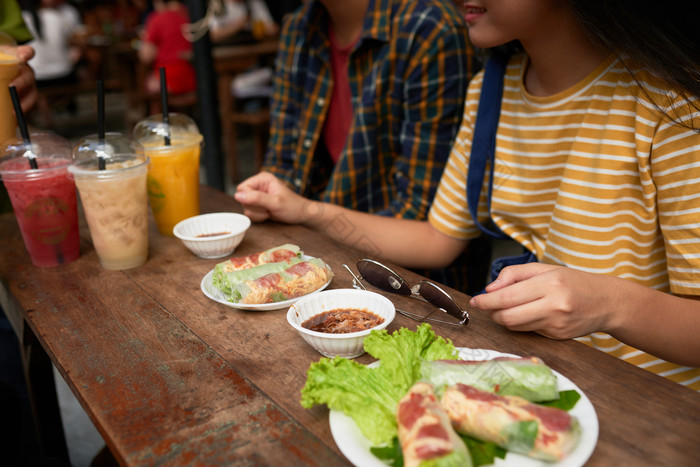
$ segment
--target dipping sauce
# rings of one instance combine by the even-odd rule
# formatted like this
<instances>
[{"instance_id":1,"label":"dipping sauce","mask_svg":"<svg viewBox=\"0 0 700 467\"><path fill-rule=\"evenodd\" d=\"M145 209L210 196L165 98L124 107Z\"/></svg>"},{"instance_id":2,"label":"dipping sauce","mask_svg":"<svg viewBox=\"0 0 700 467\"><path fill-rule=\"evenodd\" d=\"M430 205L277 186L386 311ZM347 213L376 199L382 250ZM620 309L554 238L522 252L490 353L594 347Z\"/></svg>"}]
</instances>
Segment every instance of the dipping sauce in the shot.
<instances>
[{"instance_id":1,"label":"dipping sauce","mask_svg":"<svg viewBox=\"0 0 700 467\"><path fill-rule=\"evenodd\" d=\"M195 236L198 238L213 237L217 236L221 236L230 234L230 232L220 232L218 233L201 234Z\"/></svg>"},{"instance_id":2,"label":"dipping sauce","mask_svg":"<svg viewBox=\"0 0 700 467\"><path fill-rule=\"evenodd\" d=\"M349 333L367 330L376 326L384 322L384 318L366 310L348 308L344 309L337 309L317 314L308 319L302 323L302 327L318 332L331 333Z\"/></svg>"}]
</instances>

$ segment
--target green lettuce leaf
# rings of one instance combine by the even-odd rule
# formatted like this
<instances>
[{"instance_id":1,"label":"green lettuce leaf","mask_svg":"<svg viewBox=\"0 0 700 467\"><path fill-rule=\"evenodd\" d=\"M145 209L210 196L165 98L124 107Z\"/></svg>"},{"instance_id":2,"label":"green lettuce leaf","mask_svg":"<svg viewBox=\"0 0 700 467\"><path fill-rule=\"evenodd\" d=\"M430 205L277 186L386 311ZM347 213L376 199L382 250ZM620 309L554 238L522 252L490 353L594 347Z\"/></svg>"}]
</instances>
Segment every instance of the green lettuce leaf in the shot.
<instances>
[{"instance_id":1,"label":"green lettuce leaf","mask_svg":"<svg viewBox=\"0 0 700 467\"><path fill-rule=\"evenodd\" d=\"M406 328L402 328L391 334L385 331L373 332L364 339L364 349L381 362L382 371L387 372L391 377L394 383L405 389L404 393L408 391L414 383L420 379L421 364L424 360L453 359L459 359L457 350L452 343L436 335L429 324L424 323L413 332Z\"/></svg>"},{"instance_id":2,"label":"green lettuce leaf","mask_svg":"<svg viewBox=\"0 0 700 467\"><path fill-rule=\"evenodd\" d=\"M574 407L581 397L581 394L577 391L573 389L569 389L571 390L560 391L558 399L544 402L540 402L540 404L550 407L558 408L562 410L569 411L574 408Z\"/></svg>"},{"instance_id":3,"label":"green lettuce leaf","mask_svg":"<svg viewBox=\"0 0 700 467\"><path fill-rule=\"evenodd\" d=\"M467 446L472 459L473 467L478 467L482 465L489 465L494 464L495 459L498 458L504 459L507 453L507 451L494 443L481 441L465 435L460 434L460 436Z\"/></svg>"},{"instance_id":4,"label":"green lettuce leaf","mask_svg":"<svg viewBox=\"0 0 700 467\"><path fill-rule=\"evenodd\" d=\"M515 422L508 425L502 430L502 434L505 440L505 445L511 450L515 452L528 453L533 449L538 432L538 423L533 420L525 421Z\"/></svg>"},{"instance_id":5,"label":"green lettuce leaf","mask_svg":"<svg viewBox=\"0 0 700 467\"><path fill-rule=\"evenodd\" d=\"M301 405L308 409L317 404L324 404L332 409L341 411L353 418L364 435L375 444L389 443L396 434L395 408L398 401L402 396L401 388L396 387L386 377L385 373L339 356L331 359L323 357L316 363L312 364L307 372L307 381L302 391Z\"/></svg>"},{"instance_id":6,"label":"green lettuce leaf","mask_svg":"<svg viewBox=\"0 0 700 467\"><path fill-rule=\"evenodd\" d=\"M303 407L310 408L317 404L325 404L331 409L340 411L353 418L361 432L375 445L390 444L397 433L396 420L396 407L400 399L420 377L420 361L424 359L455 359L459 357L452 342L436 336L430 325L424 322L415 332L402 328L390 334L385 330L371 332L364 340L365 350L380 361L380 366L371 367L340 357L332 359L324 358L308 367L306 384L301 392L301 403Z\"/></svg>"}]
</instances>

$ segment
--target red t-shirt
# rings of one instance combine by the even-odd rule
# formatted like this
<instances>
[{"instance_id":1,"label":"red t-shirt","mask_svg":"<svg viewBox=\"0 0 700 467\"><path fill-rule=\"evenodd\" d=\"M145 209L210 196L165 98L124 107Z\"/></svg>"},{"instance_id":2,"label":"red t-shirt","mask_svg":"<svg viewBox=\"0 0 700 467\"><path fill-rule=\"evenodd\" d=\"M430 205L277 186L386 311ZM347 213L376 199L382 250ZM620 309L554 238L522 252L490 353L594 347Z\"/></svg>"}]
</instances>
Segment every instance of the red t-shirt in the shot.
<instances>
[{"instance_id":1,"label":"red t-shirt","mask_svg":"<svg viewBox=\"0 0 700 467\"><path fill-rule=\"evenodd\" d=\"M351 51L359 39L359 35L353 42L342 48L338 47L332 27L329 22L328 30L331 47L331 67L334 86L323 132L323 138L332 160L337 162L346 144L353 117L353 111L350 87L348 77L348 64Z\"/></svg>"},{"instance_id":2,"label":"red t-shirt","mask_svg":"<svg viewBox=\"0 0 700 467\"><path fill-rule=\"evenodd\" d=\"M154 72L158 73L160 67L165 67L168 91L174 94L179 94L196 90L195 72L191 62L183 58L183 54L192 51L192 44L182 35L182 26L189 22L188 12L184 7L179 10L173 11L154 12L148 17L145 27L144 40L157 46L158 52L154 64Z\"/></svg>"}]
</instances>

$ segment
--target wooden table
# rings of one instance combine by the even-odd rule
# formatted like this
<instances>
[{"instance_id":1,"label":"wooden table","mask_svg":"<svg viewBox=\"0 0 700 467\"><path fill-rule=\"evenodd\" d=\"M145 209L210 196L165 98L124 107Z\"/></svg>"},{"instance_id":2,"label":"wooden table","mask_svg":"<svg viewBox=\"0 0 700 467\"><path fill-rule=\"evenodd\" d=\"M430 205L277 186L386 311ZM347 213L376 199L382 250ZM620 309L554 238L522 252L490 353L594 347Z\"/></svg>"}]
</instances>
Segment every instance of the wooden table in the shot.
<instances>
[{"instance_id":1,"label":"wooden table","mask_svg":"<svg viewBox=\"0 0 700 467\"><path fill-rule=\"evenodd\" d=\"M81 258L58 268L39 269L31 265L13 215L0 216L0 300L21 340L30 346L36 338L34 354L46 352L122 465L217 465L234 464L277 465L347 465L330 433L327 407L302 408L299 401L309 365L321 357L286 323L286 310L261 312L239 311L208 299L200 290L200 280L219 261L196 258L176 239L159 235L151 218L149 260L141 267L125 271L107 271L100 267L83 218L81 228ZM462 347L485 348L522 355L537 355L580 387L594 404L600 425L599 440L588 465L694 465L700 457L700 394L574 341L554 341L529 333L508 332L474 310L472 320L466 329L434 324L435 331ZM252 226L236 253L243 255L288 242L299 244L306 253L324 258L336 274L329 288L351 287L351 277L341 264L353 265L362 255L302 227L267 223ZM202 187L202 212L239 210L232 198L210 188ZM399 315L388 329L415 328L418 323ZM467 296L454 292L459 304L467 304ZM358 361L369 364L373 359L365 354ZM392 296L398 307L408 305ZM409 281L418 277L406 271Z\"/></svg>"},{"instance_id":2,"label":"wooden table","mask_svg":"<svg viewBox=\"0 0 700 467\"><path fill-rule=\"evenodd\" d=\"M273 58L278 51L278 43L276 37L257 43L222 46L216 46L212 48L213 65L217 75L218 97L223 139L228 161L229 177L232 183L238 183L238 161L237 134L236 123L243 123L252 126L256 144L254 157L257 168L261 165L266 145L267 131L269 124L269 110L265 108L254 112L248 113L236 110L236 100L231 91L231 83L237 75L250 69L264 60Z\"/></svg>"}]
</instances>

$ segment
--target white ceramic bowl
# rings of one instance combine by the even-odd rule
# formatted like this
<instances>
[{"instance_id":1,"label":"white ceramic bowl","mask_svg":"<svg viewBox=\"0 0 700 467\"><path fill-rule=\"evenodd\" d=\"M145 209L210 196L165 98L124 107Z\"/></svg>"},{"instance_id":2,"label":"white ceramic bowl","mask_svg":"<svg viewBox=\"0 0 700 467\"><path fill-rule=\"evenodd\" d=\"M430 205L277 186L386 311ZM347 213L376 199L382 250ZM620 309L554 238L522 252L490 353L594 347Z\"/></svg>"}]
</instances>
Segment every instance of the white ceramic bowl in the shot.
<instances>
[{"instance_id":1,"label":"white ceramic bowl","mask_svg":"<svg viewBox=\"0 0 700 467\"><path fill-rule=\"evenodd\" d=\"M391 301L378 293L363 290L349 289L333 289L311 294L302 298L289 308L287 315L287 320L300 334L303 339L323 355L332 358L336 356L352 358L362 355L365 351L363 345L364 338L373 330L385 329L393 320L395 316L395 307ZM383 318L384 322L370 329L352 333L337 334L318 332L305 328L301 324L309 318L323 312L330 311L339 308L352 308L369 311Z\"/></svg>"},{"instance_id":2,"label":"white ceramic bowl","mask_svg":"<svg viewBox=\"0 0 700 467\"><path fill-rule=\"evenodd\" d=\"M211 213L188 218L176 224L173 230L174 235L181 240L186 247L199 257L208 259L221 258L232 254L243 239L251 223L250 219L244 215L236 213Z\"/></svg>"}]
</instances>

